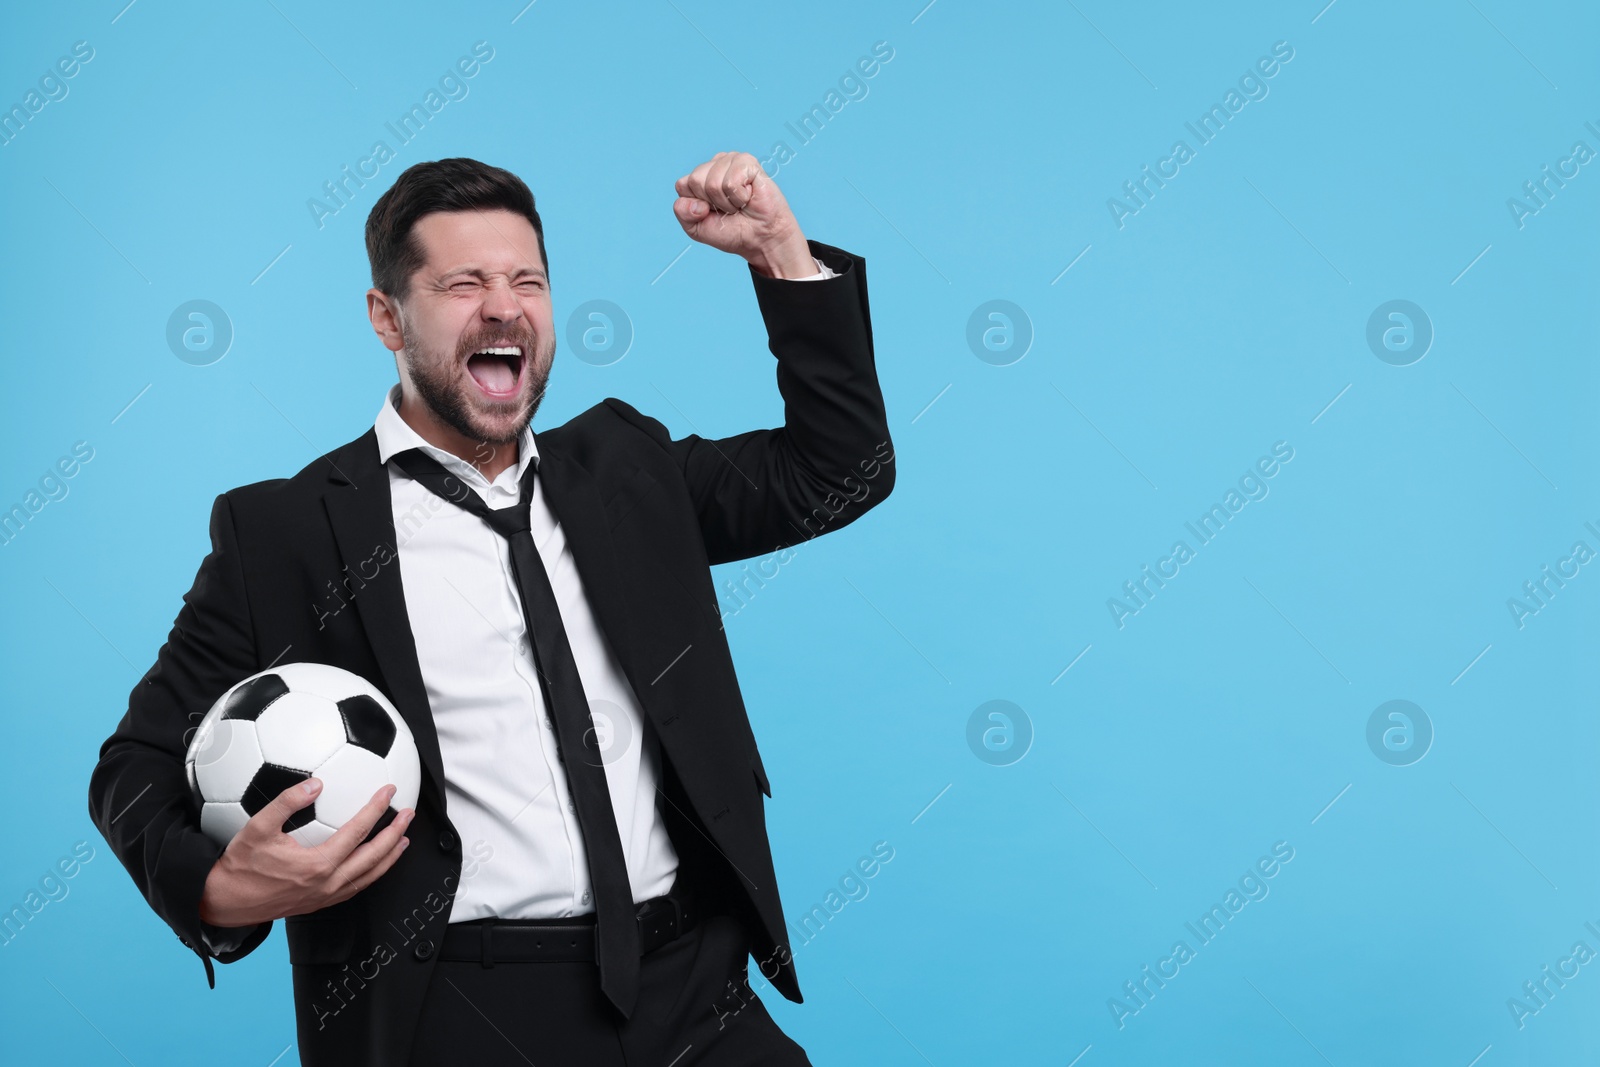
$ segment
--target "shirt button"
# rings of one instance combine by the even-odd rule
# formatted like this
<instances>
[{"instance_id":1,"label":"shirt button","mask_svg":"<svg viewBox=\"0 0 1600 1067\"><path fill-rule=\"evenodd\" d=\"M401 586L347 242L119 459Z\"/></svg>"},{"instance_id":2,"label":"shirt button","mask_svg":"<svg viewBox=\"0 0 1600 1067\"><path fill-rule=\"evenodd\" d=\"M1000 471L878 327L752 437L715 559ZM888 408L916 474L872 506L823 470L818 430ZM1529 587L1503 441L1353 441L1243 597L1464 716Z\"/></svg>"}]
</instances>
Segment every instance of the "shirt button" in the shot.
<instances>
[{"instance_id":1,"label":"shirt button","mask_svg":"<svg viewBox=\"0 0 1600 1067\"><path fill-rule=\"evenodd\" d=\"M545 724L548 729L553 729L553 719L547 715L544 720Z\"/></svg>"},{"instance_id":2,"label":"shirt button","mask_svg":"<svg viewBox=\"0 0 1600 1067\"><path fill-rule=\"evenodd\" d=\"M525 655L528 653L529 649L528 643L526 639L522 639L518 641L517 649L520 654Z\"/></svg>"},{"instance_id":3,"label":"shirt button","mask_svg":"<svg viewBox=\"0 0 1600 1067\"><path fill-rule=\"evenodd\" d=\"M575 802L569 801L567 805L569 812L575 812Z\"/></svg>"},{"instance_id":4,"label":"shirt button","mask_svg":"<svg viewBox=\"0 0 1600 1067\"><path fill-rule=\"evenodd\" d=\"M590 893L586 892L582 894L581 901L584 904L588 904L590 901Z\"/></svg>"}]
</instances>

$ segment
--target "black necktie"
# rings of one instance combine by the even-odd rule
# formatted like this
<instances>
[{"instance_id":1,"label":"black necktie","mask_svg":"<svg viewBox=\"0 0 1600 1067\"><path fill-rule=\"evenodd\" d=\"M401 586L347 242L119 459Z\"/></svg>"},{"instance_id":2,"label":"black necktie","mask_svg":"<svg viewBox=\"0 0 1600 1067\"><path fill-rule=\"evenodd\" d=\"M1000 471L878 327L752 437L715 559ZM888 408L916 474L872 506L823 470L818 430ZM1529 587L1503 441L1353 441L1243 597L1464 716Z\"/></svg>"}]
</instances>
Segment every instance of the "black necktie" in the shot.
<instances>
[{"instance_id":1,"label":"black necktie","mask_svg":"<svg viewBox=\"0 0 1600 1067\"><path fill-rule=\"evenodd\" d=\"M516 506L491 510L481 497L421 449L410 449L391 457L399 469L435 494L476 515L509 541L513 568L546 702L554 721L557 741L586 849L596 905L596 940L601 989L626 1018L630 1015L637 996L640 945L638 921L595 728L553 591L530 529L530 511L537 459L531 460L519 483L521 494Z\"/></svg>"}]
</instances>

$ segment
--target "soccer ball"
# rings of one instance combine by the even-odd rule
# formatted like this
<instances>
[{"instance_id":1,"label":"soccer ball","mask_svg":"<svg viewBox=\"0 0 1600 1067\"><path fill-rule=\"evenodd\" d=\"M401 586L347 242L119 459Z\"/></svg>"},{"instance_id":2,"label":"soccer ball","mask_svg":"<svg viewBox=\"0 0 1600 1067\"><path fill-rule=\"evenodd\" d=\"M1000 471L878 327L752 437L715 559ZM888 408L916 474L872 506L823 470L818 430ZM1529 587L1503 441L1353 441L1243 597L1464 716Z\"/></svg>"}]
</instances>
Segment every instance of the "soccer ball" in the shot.
<instances>
[{"instance_id":1,"label":"soccer ball","mask_svg":"<svg viewBox=\"0 0 1600 1067\"><path fill-rule=\"evenodd\" d=\"M415 806L420 786L420 764L413 737L397 710L371 683L349 671L323 664L296 663L277 666L242 680L221 696L202 719L185 756L188 781L199 805L202 832L225 846L247 821L287 788L314 775L324 784L313 804L294 813L283 828L305 846L319 846L361 809L384 784L395 784L396 792L373 834L388 824L400 809Z\"/></svg>"}]
</instances>

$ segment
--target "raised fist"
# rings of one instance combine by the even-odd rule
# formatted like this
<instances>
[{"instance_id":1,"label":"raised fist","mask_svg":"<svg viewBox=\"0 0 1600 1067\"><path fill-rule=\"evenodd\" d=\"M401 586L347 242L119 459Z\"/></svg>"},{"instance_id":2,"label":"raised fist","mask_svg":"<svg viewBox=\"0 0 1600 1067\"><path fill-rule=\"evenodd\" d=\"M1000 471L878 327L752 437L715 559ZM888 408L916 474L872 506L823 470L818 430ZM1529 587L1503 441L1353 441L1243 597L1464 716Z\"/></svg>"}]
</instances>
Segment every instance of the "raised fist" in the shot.
<instances>
[{"instance_id":1,"label":"raised fist","mask_svg":"<svg viewBox=\"0 0 1600 1067\"><path fill-rule=\"evenodd\" d=\"M685 232L694 240L743 257L759 271L772 277L793 278L817 274L808 245L781 191L765 173L756 158L748 153L720 152L674 183L679 197L673 209Z\"/></svg>"}]
</instances>

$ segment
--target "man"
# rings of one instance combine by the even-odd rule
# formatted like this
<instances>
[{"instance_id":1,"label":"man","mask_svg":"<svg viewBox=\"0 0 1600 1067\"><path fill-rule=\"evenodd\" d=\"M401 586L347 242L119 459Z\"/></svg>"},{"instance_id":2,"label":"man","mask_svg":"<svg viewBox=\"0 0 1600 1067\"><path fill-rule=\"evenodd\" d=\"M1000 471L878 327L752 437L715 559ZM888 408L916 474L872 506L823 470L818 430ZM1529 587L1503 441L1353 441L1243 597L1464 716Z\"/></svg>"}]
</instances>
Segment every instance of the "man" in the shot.
<instances>
[{"instance_id":1,"label":"man","mask_svg":"<svg viewBox=\"0 0 1600 1067\"><path fill-rule=\"evenodd\" d=\"M530 431L557 348L548 264L533 195L512 173L465 158L414 165L376 203L367 223L370 322L400 371L372 429L292 476L233 489L215 500L208 553L156 664L131 693L129 710L103 748L90 787L90 814L155 911L206 964L242 958L284 917L294 981L300 1055L305 1064L806 1064L805 1052L780 1032L748 986L748 956L787 999L800 1000L766 834L762 794L771 795L733 670L708 565L774 552L852 521L891 491L894 459L875 370L863 260L804 237L783 196L748 153L720 153L677 181L674 213L690 238L747 260L785 403L785 426L719 439L677 438L621 400L607 399L554 429ZM424 772L418 803L380 828L389 786L321 848L303 848L281 828L320 788L315 778L282 792L223 849L201 835L182 764L191 729L226 688L276 662L338 665L379 685L411 726Z\"/></svg>"}]
</instances>

